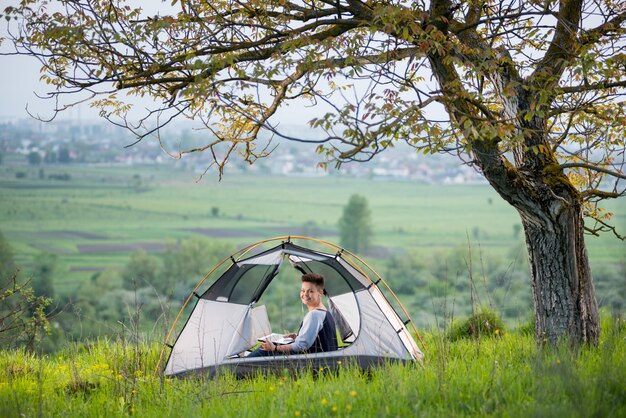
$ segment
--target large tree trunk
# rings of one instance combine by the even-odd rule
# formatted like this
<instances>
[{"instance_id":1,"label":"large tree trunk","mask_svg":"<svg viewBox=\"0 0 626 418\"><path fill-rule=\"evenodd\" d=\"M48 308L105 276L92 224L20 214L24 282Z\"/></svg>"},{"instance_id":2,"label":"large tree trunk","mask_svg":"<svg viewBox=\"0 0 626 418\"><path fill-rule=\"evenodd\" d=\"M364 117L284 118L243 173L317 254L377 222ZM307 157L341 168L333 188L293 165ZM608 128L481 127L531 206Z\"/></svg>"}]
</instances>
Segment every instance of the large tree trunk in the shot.
<instances>
[{"instance_id":1,"label":"large tree trunk","mask_svg":"<svg viewBox=\"0 0 626 418\"><path fill-rule=\"evenodd\" d=\"M523 168L514 168L489 142L475 141L474 155L486 178L496 191L520 213L524 229L529 256L537 338L539 343L554 345L561 339L568 339L573 345L588 344L597 344L600 332L598 309L584 238L584 229L582 197L568 179L550 154L526 153Z\"/></svg>"},{"instance_id":2,"label":"large tree trunk","mask_svg":"<svg viewBox=\"0 0 626 418\"><path fill-rule=\"evenodd\" d=\"M566 203L555 196L549 207L536 207L533 215L527 210L520 210L524 227L531 271L531 278L537 341L554 345L561 339L567 337L573 345L578 345L582 343L597 344L600 335L598 308L584 238L584 228L581 205L577 203L573 204ZM542 215L540 220L536 215Z\"/></svg>"}]
</instances>

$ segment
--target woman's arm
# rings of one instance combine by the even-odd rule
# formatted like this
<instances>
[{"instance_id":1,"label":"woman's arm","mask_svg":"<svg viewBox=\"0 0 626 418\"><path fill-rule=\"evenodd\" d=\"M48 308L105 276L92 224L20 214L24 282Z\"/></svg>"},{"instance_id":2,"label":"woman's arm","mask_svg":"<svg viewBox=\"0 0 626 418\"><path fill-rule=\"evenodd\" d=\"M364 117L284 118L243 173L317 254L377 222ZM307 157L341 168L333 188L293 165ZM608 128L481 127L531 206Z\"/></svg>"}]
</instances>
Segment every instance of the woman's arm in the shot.
<instances>
[{"instance_id":1,"label":"woman's arm","mask_svg":"<svg viewBox=\"0 0 626 418\"><path fill-rule=\"evenodd\" d=\"M282 353L297 352L303 352L312 346L320 331L322 329L326 311L319 310L315 310L307 313L304 318L299 332L295 339L294 343L283 345L277 345L269 341L264 341L261 346L262 350Z\"/></svg>"}]
</instances>

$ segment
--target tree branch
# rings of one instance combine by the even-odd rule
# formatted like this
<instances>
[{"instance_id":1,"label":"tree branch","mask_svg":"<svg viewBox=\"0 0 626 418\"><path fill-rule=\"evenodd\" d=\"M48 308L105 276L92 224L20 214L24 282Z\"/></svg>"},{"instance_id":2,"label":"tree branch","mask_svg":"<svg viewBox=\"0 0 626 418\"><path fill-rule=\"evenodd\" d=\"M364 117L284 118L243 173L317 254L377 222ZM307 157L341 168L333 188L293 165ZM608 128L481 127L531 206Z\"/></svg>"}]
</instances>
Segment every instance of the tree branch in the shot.
<instances>
[{"instance_id":1,"label":"tree branch","mask_svg":"<svg viewBox=\"0 0 626 418\"><path fill-rule=\"evenodd\" d=\"M559 87L558 90L560 92L569 94L570 93L578 93L582 92L602 90L619 87L626 87L626 80L621 81L613 81L615 82L603 81L594 83L575 86L571 86Z\"/></svg>"},{"instance_id":2,"label":"tree branch","mask_svg":"<svg viewBox=\"0 0 626 418\"><path fill-rule=\"evenodd\" d=\"M557 22L552 40L543 58L535 70L529 78L529 84L545 89L550 90L558 81L567 63L575 56L576 38L582 11L583 0L562 0L560 4Z\"/></svg>"},{"instance_id":3,"label":"tree branch","mask_svg":"<svg viewBox=\"0 0 626 418\"><path fill-rule=\"evenodd\" d=\"M619 172L606 169L592 164L584 163L567 163L559 165L562 169L573 168L583 168L589 170L600 172L607 174L614 177L626 180L626 175Z\"/></svg>"}]
</instances>

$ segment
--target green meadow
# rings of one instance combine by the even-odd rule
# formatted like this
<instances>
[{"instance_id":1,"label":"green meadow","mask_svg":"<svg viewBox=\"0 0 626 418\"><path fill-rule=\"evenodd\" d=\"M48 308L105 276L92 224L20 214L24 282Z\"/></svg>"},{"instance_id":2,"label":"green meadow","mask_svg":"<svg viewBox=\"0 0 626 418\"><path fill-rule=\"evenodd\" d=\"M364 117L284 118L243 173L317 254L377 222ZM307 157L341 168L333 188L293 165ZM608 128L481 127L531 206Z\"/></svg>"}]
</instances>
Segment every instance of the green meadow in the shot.
<instances>
[{"instance_id":1,"label":"green meadow","mask_svg":"<svg viewBox=\"0 0 626 418\"><path fill-rule=\"evenodd\" d=\"M482 258L497 258L503 269L522 268L526 262L519 215L487 185L431 185L405 181L348 178L334 173L318 177L286 177L255 173L226 174L221 181L212 173L200 178L199 174L180 169L174 164L129 167L122 165L56 165L31 167L13 155L0 166L0 229L14 250L16 264L27 270L41 253L57 253L59 264L54 280L55 292L61 295L68 293L98 272L106 270L121 271L133 252L141 249L158 255L168 243L195 236L241 248L257 241L274 237L307 234L338 244L337 222L351 194L360 194L367 198L372 216L374 247L369 254L359 254L384 277L387 259L411 251L430 264L445 259L451 251L466 251L470 248L479 255L473 261L478 272ZM626 243L606 234L600 237L588 236L587 241L593 270L624 271ZM620 200L607 205L614 214L612 221L622 232L626 231L626 201ZM612 286L601 283L599 293L608 292ZM401 297L410 305L411 297ZM191 280L197 282L203 277L199 275ZM388 279L393 288L394 277ZM65 176L65 180L51 178Z\"/></svg>"},{"instance_id":2,"label":"green meadow","mask_svg":"<svg viewBox=\"0 0 626 418\"><path fill-rule=\"evenodd\" d=\"M394 251L416 248L429 258L436 250L469 243L481 247L486 252L500 252L524 239L515 233L515 225L520 223L517 213L487 185L459 186L428 185L399 181L344 178L337 175L322 177L284 177L261 175L228 174L220 181L209 174L200 180L196 174L166 166L138 167L112 166L105 167L71 166L44 168L46 176L55 173L68 173L72 179L64 181L37 178L37 169L25 167L30 177L16 180L14 173L19 167L0 167L0 228L17 249L19 260L28 262L28 258L40 251L59 252L67 261L67 267L103 267L104 260L113 261L119 256L124 257L129 246L146 247L197 234L243 246L260 239L301 233L304 223L315 222L320 238L337 242L336 225L350 194L361 194L367 198L372 212L375 246ZM624 256L626 245L608 234L599 238L590 235L587 240L592 260L598 263L610 263ZM622 229L626 224L626 202L616 201L607 206L614 214L613 223ZM219 211L217 217L211 213L214 207Z\"/></svg>"},{"instance_id":3,"label":"green meadow","mask_svg":"<svg viewBox=\"0 0 626 418\"><path fill-rule=\"evenodd\" d=\"M244 379L222 374L215 379L199 377L180 379L164 378L156 367L160 344L135 339L101 340L88 345L72 345L51 356L33 356L21 351L0 351L0 415L8 417L26 416L65 417L111 417L126 416L149 417L268 417L312 417L329 416L352 417L620 417L626 416L626 321L603 315L603 333L599 347L586 347L573 351L566 347L539 350L531 336L516 332L451 343L437 329L425 334L425 365L388 366L365 373L351 368L344 368L338 373L321 370L305 370L294 375L277 369L275 374Z\"/></svg>"}]
</instances>

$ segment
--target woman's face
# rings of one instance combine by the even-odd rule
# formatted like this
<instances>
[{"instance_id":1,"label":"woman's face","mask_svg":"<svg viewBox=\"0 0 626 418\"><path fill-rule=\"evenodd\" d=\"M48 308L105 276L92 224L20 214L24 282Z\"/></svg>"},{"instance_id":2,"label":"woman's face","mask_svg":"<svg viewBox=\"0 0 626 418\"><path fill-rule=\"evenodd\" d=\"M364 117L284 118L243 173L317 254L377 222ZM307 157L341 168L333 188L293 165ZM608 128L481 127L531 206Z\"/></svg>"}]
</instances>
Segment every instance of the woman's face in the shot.
<instances>
[{"instance_id":1,"label":"woman's face","mask_svg":"<svg viewBox=\"0 0 626 418\"><path fill-rule=\"evenodd\" d=\"M322 291L314 284L309 282L302 282L301 292L300 295L302 303L310 307L316 307L320 304L322 295Z\"/></svg>"}]
</instances>

